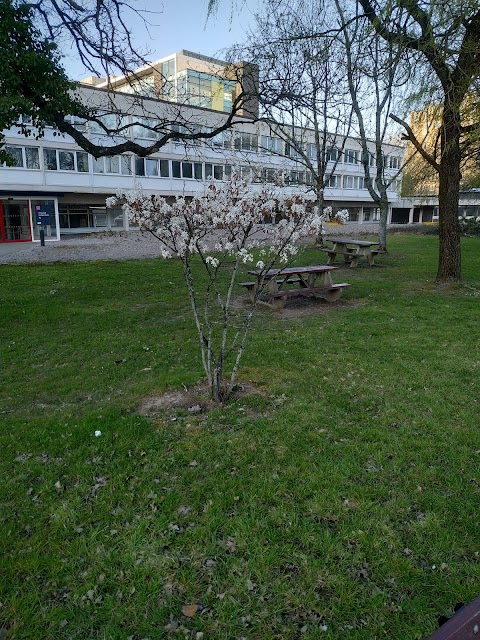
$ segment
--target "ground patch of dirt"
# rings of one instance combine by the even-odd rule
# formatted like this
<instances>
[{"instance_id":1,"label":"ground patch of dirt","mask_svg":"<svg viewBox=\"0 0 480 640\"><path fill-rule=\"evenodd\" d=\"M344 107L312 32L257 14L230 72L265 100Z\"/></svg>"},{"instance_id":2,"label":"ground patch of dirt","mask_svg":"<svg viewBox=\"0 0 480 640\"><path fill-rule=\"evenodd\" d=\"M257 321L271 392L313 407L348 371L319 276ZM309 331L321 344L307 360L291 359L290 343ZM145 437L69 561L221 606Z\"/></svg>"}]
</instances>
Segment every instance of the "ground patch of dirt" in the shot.
<instances>
[{"instance_id":1,"label":"ground patch of dirt","mask_svg":"<svg viewBox=\"0 0 480 640\"><path fill-rule=\"evenodd\" d=\"M208 413L209 410L220 406L212 400L209 393L209 389L206 383L199 383L191 388L185 388L181 390L168 391L158 396L147 398L141 401L136 413L140 415L152 418L160 417L168 412L175 411L184 411L193 416L204 413ZM263 391L250 382L242 382L235 386L231 396L228 401L228 405L244 397L252 395L264 395Z\"/></svg>"}]
</instances>

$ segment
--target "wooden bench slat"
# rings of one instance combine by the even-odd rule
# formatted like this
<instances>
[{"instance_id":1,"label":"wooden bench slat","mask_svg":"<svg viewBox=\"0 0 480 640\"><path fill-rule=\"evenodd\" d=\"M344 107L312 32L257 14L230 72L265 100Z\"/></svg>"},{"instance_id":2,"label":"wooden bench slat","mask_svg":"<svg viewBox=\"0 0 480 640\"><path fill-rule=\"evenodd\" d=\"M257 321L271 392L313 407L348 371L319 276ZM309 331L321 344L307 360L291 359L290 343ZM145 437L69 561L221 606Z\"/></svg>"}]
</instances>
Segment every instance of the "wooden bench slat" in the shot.
<instances>
[{"instance_id":1,"label":"wooden bench slat","mask_svg":"<svg viewBox=\"0 0 480 640\"><path fill-rule=\"evenodd\" d=\"M310 288L288 289L270 293L269 296L273 298L286 297L300 295L312 295L316 293L320 293L324 292L333 291L351 286L350 284L346 283L342 283L326 286L316 287Z\"/></svg>"},{"instance_id":2,"label":"wooden bench slat","mask_svg":"<svg viewBox=\"0 0 480 640\"><path fill-rule=\"evenodd\" d=\"M301 281L301 279L299 278L289 278L287 282L285 283L285 280L281 279L277 279L277 284L283 284L297 283ZM254 282L238 282L239 286L243 286L247 288L252 288L258 283ZM265 283L268 284L268 280L266 278Z\"/></svg>"},{"instance_id":3,"label":"wooden bench slat","mask_svg":"<svg viewBox=\"0 0 480 640\"><path fill-rule=\"evenodd\" d=\"M355 257L357 254L352 251L344 251L336 250L328 248L321 248L321 252L322 251L329 254L340 255L344 255L350 257Z\"/></svg>"}]
</instances>

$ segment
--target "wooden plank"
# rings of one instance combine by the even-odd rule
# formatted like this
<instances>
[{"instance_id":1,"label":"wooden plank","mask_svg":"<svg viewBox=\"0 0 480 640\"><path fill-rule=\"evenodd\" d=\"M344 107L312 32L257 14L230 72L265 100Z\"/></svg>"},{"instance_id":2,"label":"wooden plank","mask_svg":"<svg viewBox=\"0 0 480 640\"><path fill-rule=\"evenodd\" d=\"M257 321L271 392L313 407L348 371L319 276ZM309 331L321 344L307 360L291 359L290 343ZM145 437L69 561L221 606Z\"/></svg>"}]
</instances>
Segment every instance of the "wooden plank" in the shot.
<instances>
[{"instance_id":1,"label":"wooden plank","mask_svg":"<svg viewBox=\"0 0 480 640\"><path fill-rule=\"evenodd\" d=\"M319 293L338 290L339 289L343 290L343 289L352 285L345 283L340 284L308 288L304 288L285 290L270 293L269 297L273 298L284 297L290 297L300 295L310 296Z\"/></svg>"},{"instance_id":2,"label":"wooden plank","mask_svg":"<svg viewBox=\"0 0 480 640\"><path fill-rule=\"evenodd\" d=\"M477 598L457 611L452 617L430 636L425 640L479 640L480 636L480 597Z\"/></svg>"},{"instance_id":3,"label":"wooden plank","mask_svg":"<svg viewBox=\"0 0 480 640\"><path fill-rule=\"evenodd\" d=\"M350 238L344 238L340 237L336 238L330 237L326 237L325 240L333 243L344 244L350 244L363 247L374 246L379 244L379 242L366 241L358 240Z\"/></svg>"}]
</instances>

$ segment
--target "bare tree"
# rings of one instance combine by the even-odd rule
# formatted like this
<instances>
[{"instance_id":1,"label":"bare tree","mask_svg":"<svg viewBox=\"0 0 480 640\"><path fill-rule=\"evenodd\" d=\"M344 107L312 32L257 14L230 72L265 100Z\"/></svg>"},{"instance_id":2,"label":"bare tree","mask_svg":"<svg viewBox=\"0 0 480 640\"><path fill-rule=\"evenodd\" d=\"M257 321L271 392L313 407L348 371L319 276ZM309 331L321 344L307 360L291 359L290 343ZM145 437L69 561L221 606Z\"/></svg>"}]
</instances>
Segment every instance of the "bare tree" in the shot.
<instances>
[{"instance_id":1,"label":"bare tree","mask_svg":"<svg viewBox=\"0 0 480 640\"><path fill-rule=\"evenodd\" d=\"M285 177L291 182L305 181L315 193L317 206L321 212L324 206L324 193L330 182L342 154L351 124L352 113L345 76L338 60L339 50L336 40L319 35L327 30L334 16L315 0L281 0L266 0L262 12L256 16L256 25L250 36L248 45L242 48L248 58L254 60L260 66L259 98L263 117L270 125L272 136L283 141L277 148L273 143L266 151L295 160L298 168Z\"/></svg>"},{"instance_id":2,"label":"bare tree","mask_svg":"<svg viewBox=\"0 0 480 640\"><path fill-rule=\"evenodd\" d=\"M400 47L380 40L365 21L360 20L357 14L355 20L349 19L345 12L340 0L334 0L338 13L340 30L338 37L343 44L348 85L362 149L362 163L364 170L365 180L370 196L380 210L379 229L379 250L387 251L387 227L389 208L389 191L393 182L401 173L403 166L403 157L394 156L395 160L385 155L385 143L391 139L393 122L390 117L393 105L397 102L409 76L408 69L404 69L402 51Z\"/></svg>"}]
</instances>

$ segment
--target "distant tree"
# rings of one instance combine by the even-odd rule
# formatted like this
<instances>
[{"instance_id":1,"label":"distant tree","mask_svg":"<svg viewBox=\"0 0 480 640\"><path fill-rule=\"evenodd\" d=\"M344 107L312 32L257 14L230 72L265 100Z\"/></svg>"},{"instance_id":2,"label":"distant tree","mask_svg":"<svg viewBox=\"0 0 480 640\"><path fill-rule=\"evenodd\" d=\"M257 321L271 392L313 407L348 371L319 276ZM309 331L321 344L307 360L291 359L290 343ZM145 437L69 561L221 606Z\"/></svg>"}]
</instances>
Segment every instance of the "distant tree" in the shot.
<instances>
[{"instance_id":1,"label":"distant tree","mask_svg":"<svg viewBox=\"0 0 480 640\"><path fill-rule=\"evenodd\" d=\"M241 54L254 61L260 68L259 99L263 118L269 123L272 136L283 143L278 146L272 143L265 151L294 160L298 167L285 176L287 181L306 183L315 194L319 212L324 209L325 189L331 186L330 182L340 160L351 125L352 111L344 69L339 60L341 53L336 40L318 35L330 27L335 16L316 0L264 0L262 11L255 16L255 23L246 45L240 48Z\"/></svg>"},{"instance_id":2,"label":"distant tree","mask_svg":"<svg viewBox=\"0 0 480 640\"><path fill-rule=\"evenodd\" d=\"M403 61L402 49L396 45L383 41L377 37L372 27L356 14L346 13L344 6L349 4L335 0L339 21L338 39L342 42L349 90L356 121L362 152L362 161L366 185L372 199L380 210L379 229L379 250L387 251L387 225L389 209L389 198L388 193L394 180L400 176L404 161L403 156L397 155L394 161L385 155L385 144L391 140L393 123L390 117L409 76Z\"/></svg>"},{"instance_id":3,"label":"distant tree","mask_svg":"<svg viewBox=\"0 0 480 640\"><path fill-rule=\"evenodd\" d=\"M121 137L128 127L122 120L115 98L106 95L104 102L106 109L104 113L84 100L75 83L69 82L61 63L61 57L56 43L69 41L85 66L94 73L109 76L117 72L135 80L135 70L139 65L147 63L142 53L135 50L128 22L128 13L141 14L126 0L104 0L95 3L66 0L42 0L34 4L23 0L0 0L0 132L18 124L25 136L33 130L40 137L45 126L53 126L58 132L70 135L79 146L96 157L103 155L111 156L126 152L147 156L157 151L172 139L189 141L202 138L207 139L232 126L234 118L247 96L242 90L236 96L231 113L222 115L213 131L187 118L181 106L172 104L155 122L145 123L145 104L141 96L131 96L132 111L138 118L138 124L153 131L157 139L146 145ZM116 144L94 141L74 124L69 116L92 122L107 136L117 136ZM0 136L0 149L3 140Z\"/></svg>"}]
</instances>

